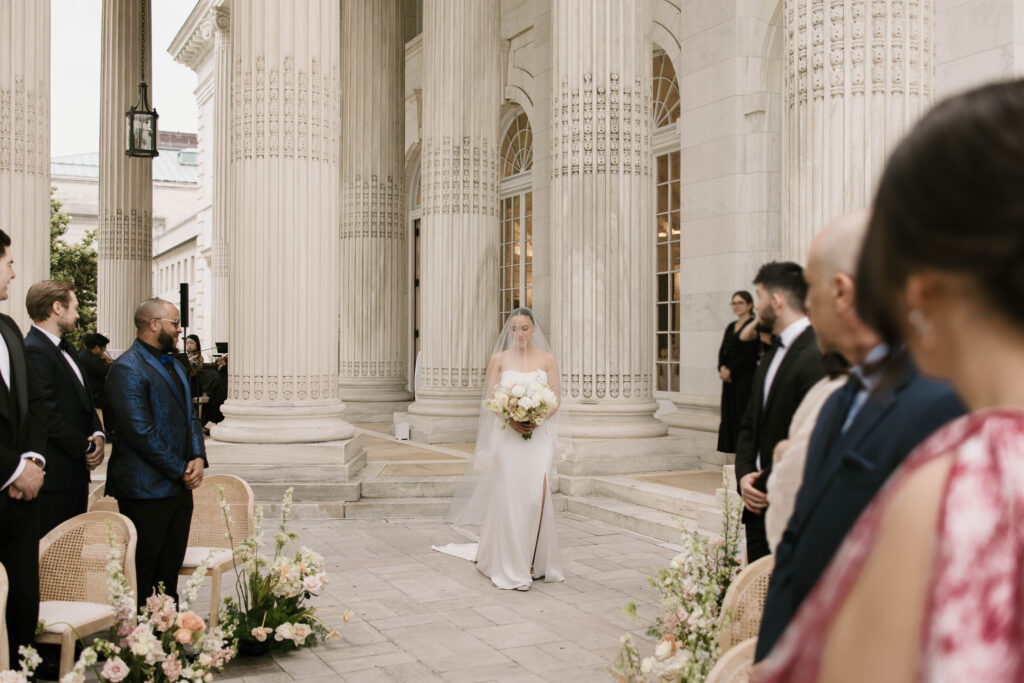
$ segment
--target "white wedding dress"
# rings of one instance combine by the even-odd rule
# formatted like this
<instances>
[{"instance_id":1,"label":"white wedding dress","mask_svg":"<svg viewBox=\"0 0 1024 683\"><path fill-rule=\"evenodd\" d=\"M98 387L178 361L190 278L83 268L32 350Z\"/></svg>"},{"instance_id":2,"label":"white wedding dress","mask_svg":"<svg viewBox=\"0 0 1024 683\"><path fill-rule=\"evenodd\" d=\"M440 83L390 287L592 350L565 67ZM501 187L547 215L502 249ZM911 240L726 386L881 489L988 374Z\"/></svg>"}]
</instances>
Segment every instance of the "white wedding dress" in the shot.
<instances>
[{"instance_id":1,"label":"white wedding dress","mask_svg":"<svg viewBox=\"0 0 1024 683\"><path fill-rule=\"evenodd\" d=\"M488 485L478 487L473 497L486 497L476 501L485 511L479 534L479 544L452 544L434 549L465 559L475 559L479 571L489 577L496 586L503 589L527 589L536 577L551 583L564 580L548 478L554 455L554 432L550 424L543 424L534 431L531 439L527 440L510 428L500 429L500 422L496 421L494 429L501 431L488 440L494 445L484 456L489 473ZM547 372L539 369L524 373L514 370L504 370L502 377L509 373L525 376L527 380L547 384Z\"/></svg>"}]
</instances>

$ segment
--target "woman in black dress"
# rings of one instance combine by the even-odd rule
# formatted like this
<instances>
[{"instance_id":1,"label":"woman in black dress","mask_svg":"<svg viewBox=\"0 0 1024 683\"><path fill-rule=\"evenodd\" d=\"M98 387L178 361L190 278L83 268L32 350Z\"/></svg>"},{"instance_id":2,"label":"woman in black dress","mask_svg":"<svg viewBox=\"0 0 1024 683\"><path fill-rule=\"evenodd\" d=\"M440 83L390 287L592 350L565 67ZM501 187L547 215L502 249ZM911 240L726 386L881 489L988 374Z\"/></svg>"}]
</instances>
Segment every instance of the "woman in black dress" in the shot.
<instances>
[{"instance_id":1,"label":"woman in black dress","mask_svg":"<svg viewBox=\"0 0 1024 683\"><path fill-rule=\"evenodd\" d=\"M731 304L733 312L737 318L726 327L720 348L718 361L719 375L723 383L721 399L721 418L717 448L718 452L735 453L736 441L740 422L750 397L753 375L757 364L759 343L756 339L748 342L741 341L738 336L743 329L754 322L752 295L746 291L737 291L732 296Z\"/></svg>"}]
</instances>

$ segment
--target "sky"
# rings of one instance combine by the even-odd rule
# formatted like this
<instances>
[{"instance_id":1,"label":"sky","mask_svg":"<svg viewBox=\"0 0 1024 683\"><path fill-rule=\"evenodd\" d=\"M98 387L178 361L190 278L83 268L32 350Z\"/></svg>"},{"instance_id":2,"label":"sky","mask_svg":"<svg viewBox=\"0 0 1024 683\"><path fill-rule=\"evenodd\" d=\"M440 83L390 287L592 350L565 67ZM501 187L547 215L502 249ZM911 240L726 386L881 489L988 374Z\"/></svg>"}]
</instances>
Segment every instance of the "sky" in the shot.
<instances>
[{"instance_id":1,"label":"sky","mask_svg":"<svg viewBox=\"0 0 1024 683\"><path fill-rule=\"evenodd\" d=\"M51 0L51 153L52 157L99 151L101 15L102 0ZM152 0L152 21L153 81L150 85L150 101L159 114L159 130L197 132L197 111L194 94L198 79L191 69L174 61L167 52L167 48L195 5L194 0Z\"/></svg>"}]
</instances>

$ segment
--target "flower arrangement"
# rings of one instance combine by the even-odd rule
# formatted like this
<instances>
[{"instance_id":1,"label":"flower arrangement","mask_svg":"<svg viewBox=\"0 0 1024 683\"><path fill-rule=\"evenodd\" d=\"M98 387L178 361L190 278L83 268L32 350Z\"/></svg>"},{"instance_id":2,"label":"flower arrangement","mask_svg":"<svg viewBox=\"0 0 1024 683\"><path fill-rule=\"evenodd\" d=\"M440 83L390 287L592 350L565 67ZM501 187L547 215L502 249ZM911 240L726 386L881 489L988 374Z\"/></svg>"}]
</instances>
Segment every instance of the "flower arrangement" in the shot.
<instances>
[{"instance_id":1,"label":"flower arrangement","mask_svg":"<svg viewBox=\"0 0 1024 683\"><path fill-rule=\"evenodd\" d=\"M225 599L224 612L234 625L233 637L238 641L239 653L257 655L272 649L285 650L315 645L320 639L338 637L338 632L330 629L314 614L316 610L305 603L323 590L327 583L323 557L304 546L292 554L286 554L285 548L298 537L286 527L292 507L293 488L289 488L284 495L279 530L275 535L275 551L272 559L265 558L260 550L264 544L262 528L263 514L261 506L256 507L253 534L236 545L230 531L230 507L224 498L223 489L218 486L217 493L235 560L237 601L229 597ZM352 614L346 611L342 616L346 623Z\"/></svg>"},{"instance_id":2,"label":"flower arrangement","mask_svg":"<svg viewBox=\"0 0 1024 683\"><path fill-rule=\"evenodd\" d=\"M658 640L653 656L642 658L630 634L623 635L619 654L613 669L614 678L621 683L633 683L652 681L703 681L718 658L718 639L721 628L731 616L720 614L726 590L740 570L739 539L741 506L723 475L723 488L720 494L723 508L723 536L711 540L697 532L682 531L684 550L671 560L669 567L658 570L657 576L649 579L660 596L660 614L646 634ZM636 604L632 603L626 606L626 613L636 617Z\"/></svg>"},{"instance_id":3,"label":"flower arrangement","mask_svg":"<svg viewBox=\"0 0 1024 683\"><path fill-rule=\"evenodd\" d=\"M502 430L506 427L504 420L510 419L518 422L531 423L538 426L543 423L550 413L558 404L558 400L553 390L547 385L534 381L526 382L514 380L506 374L495 387L492 396L484 402L484 407L503 419ZM521 435L524 440L531 439L532 433L526 433Z\"/></svg>"},{"instance_id":4,"label":"flower arrangement","mask_svg":"<svg viewBox=\"0 0 1024 683\"><path fill-rule=\"evenodd\" d=\"M17 670L8 670L0 671L0 683L27 683L32 680L32 676L35 670L42 662L41 658L33 647L29 646L19 646L18 651L21 656L20 663L20 668Z\"/></svg>"},{"instance_id":5,"label":"flower arrangement","mask_svg":"<svg viewBox=\"0 0 1024 683\"><path fill-rule=\"evenodd\" d=\"M72 670L61 678L61 683L84 683L86 669L91 668L100 680L118 683L122 681L158 683L184 681L195 683L208 683L235 655L234 645L224 634L233 627L229 621L220 626L209 628L204 620L189 609L189 604L195 600L210 563L210 558L205 559L195 571L181 597L180 606L162 592L150 596L136 615L136 599L121 568L120 550L111 529L107 536L110 550L106 567L111 601L117 611L116 622L109 639L97 639L83 649Z\"/></svg>"}]
</instances>

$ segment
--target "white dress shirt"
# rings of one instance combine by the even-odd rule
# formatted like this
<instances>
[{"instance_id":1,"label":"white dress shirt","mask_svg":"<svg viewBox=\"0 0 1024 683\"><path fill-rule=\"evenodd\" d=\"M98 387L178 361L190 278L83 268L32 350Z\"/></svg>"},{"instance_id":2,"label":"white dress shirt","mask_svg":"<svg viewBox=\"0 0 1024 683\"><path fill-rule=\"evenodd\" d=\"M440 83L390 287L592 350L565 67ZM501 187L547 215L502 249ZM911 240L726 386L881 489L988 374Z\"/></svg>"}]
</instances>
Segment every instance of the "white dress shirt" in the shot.
<instances>
[{"instance_id":1,"label":"white dress shirt","mask_svg":"<svg viewBox=\"0 0 1024 683\"><path fill-rule=\"evenodd\" d=\"M780 344L771 361L765 376L762 400L762 408L766 405L774 379L791 345L811 324L808 317L803 316L786 327L779 335ZM759 471L761 468L761 453L758 452L755 465Z\"/></svg>"},{"instance_id":2,"label":"white dress shirt","mask_svg":"<svg viewBox=\"0 0 1024 683\"><path fill-rule=\"evenodd\" d=\"M4 383L9 391L11 390L11 376L10 353L5 340L0 334L0 374ZM41 461L45 464L45 457L38 453L34 452L27 452L20 455L21 460L13 473L0 490L7 489L22 473L26 465L26 459L37 459Z\"/></svg>"}]
</instances>

